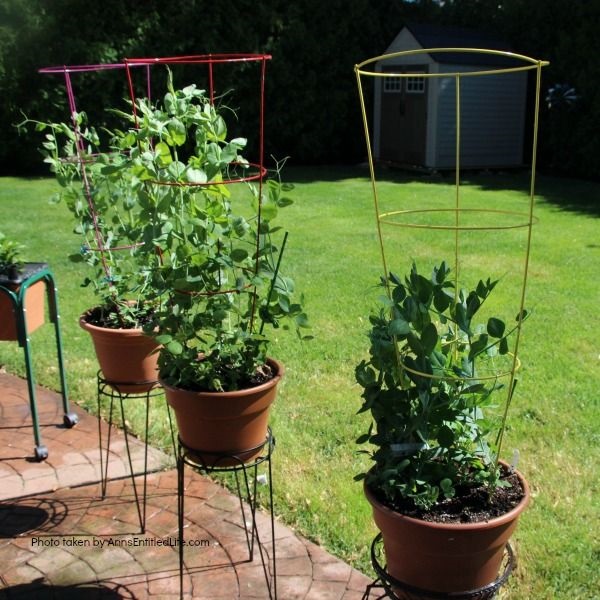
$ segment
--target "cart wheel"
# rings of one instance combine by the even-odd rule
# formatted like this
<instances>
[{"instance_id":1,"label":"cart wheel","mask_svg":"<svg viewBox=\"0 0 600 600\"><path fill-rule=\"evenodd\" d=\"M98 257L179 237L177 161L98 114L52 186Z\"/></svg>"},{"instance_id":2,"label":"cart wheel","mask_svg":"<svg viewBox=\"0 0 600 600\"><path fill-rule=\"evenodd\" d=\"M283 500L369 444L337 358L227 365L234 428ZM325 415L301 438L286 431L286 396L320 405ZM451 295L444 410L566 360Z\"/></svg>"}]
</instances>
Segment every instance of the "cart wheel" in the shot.
<instances>
[{"instance_id":1,"label":"cart wheel","mask_svg":"<svg viewBox=\"0 0 600 600\"><path fill-rule=\"evenodd\" d=\"M35 446L34 451L35 455L35 459L39 462L43 461L44 460L48 457L48 450L46 446Z\"/></svg>"},{"instance_id":2,"label":"cart wheel","mask_svg":"<svg viewBox=\"0 0 600 600\"><path fill-rule=\"evenodd\" d=\"M63 417L63 423L67 428L71 428L75 426L79 421L78 415L74 413L66 413Z\"/></svg>"}]
</instances>

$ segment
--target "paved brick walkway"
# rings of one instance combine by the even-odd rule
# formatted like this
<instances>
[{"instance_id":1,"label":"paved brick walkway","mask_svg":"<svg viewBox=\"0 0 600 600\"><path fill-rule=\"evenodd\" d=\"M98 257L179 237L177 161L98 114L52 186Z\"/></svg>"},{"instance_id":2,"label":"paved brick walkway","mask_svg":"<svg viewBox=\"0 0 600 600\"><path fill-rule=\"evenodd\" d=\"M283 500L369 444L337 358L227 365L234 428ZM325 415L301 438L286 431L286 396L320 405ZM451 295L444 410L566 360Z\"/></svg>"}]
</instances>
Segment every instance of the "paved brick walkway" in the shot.
<instances>
[{"instance_id":1,"label":"paved brick walkway","mask_svg":"<svg viewBox=\"0 0 600 600\"><path fill-rule=\"evenodd\" d=\"M125 455L123 433L113 431L106 494L101 498L97 419L73 405L81 421L73 430L63 426L60 396L40 388L38 402L43 440L50 453L43 464L33 461L33 439L25 381L0 372L0 599L8 598L163 599L179 598L176 474L165 455L150 448L146 529L142 535L133 487ZM257 521L261 543L250 563L238 498L221 487L187 468L185 483L185 564L183 586L185 599L216 600L259 599L270 598L259 550L263 551L272 586L270 557L272 553L270 521L268 515L258 512ZM278 599L284 600L360 600L371 580L279 523L275 526ZM132 447L135 472L141 472L143 465L143 445L136 440ZM138 475L135 482L140 491L142 478Z\"/></svg>"}]
</instances>

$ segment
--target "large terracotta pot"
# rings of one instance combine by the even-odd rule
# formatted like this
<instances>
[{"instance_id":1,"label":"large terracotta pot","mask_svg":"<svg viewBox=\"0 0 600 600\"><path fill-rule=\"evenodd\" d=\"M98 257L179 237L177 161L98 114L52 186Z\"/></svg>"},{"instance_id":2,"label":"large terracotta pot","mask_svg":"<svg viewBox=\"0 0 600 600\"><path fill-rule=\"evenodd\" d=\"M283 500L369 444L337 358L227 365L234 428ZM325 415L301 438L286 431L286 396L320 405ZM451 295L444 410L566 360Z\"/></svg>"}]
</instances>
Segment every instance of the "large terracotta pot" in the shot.
<instances>
[{"instance_id":1,"label":"large terracotta pot","mask_svg":"<svg viewBox=\"0 0 600 600\"><path fill-rule=\"evenodd\" d=\"M268 362L276 376L265 383L248 389L229 392L208 392L192 391L174 387L161 381L168 403L175 413L180 438L184 445L199 452L191 453L206 466L228 466L249 462L259 455L266 440L270 408L276 397L277 387L284 373L284 365L273 359L269 359Z\"/></svg>"},{"instance_id":2,"label":"large terracotta pot","mask_svg":"<svg viewBox=\"0 0 600 600\"><path fill-rule=\"evenodd\" d=\"M27 328L27 333L31 333L41 326L45 321L45 305L44 300L46 289L46 285L44 281L38 281L29 287L25 293L24 304L24 308L26 312ZM4 293L0 293L0 340L7 341L16 341L18 338L17 333L16 320L13 305L8 296ZM20 286L16 284L2 284L18 295Z\"/></svg>"},{"instance_id":3,"label":"large terracotta pot","mask_svg":"<svg viewBox=\"0 0 600 600\"><path fill-rule=\"evenodd\" d=\"M156 384L158 377L158 345L154 339L147 335L140 329L115 329L98 327L87 322L87 312L80 317L79 325L91 335L97 357L103 377L119 392L128 394L143 393L153 388Z\"/></svg>"},{"instance_id":4,"label":"large terracotta pot","mask_svg":"<svg viewBox=\"0 0 600 600\"><path fill-rule=\"evenodd\" d=\"M517 525L518 518L528 504L530 494L528 484L520 474L516 472L526 494L518 505L508 513L485 522L457 524L431 523L405 516L388 508L377 500L370 489L365 485L365 494L373 509L374 521L382 533L388 573L397 580L419 589L442 593L463 592L478 589L494 582L500 571L506 545Z\"/></svg>"}]
</instances>

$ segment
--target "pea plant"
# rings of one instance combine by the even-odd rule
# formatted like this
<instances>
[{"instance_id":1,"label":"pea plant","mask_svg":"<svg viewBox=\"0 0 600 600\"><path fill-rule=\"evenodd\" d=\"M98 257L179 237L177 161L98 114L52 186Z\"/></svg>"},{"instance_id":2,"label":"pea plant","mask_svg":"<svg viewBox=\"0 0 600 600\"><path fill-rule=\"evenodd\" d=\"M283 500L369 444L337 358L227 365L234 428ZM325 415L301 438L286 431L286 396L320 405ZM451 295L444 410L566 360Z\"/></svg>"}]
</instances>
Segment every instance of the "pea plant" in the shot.
<instances>
[{"instance_id":1,"label":"pea plant","mask_svg":"<svg viewBox=\"0 0 600 600\"><path fill-rule=\"evenodd\" d=\"M137 100L131 114L121 113L131 126L115 137L118 155L102 172L113 174L125 171L131 175L130 184L139 206L141 252L146 254L152 264L150 286L156 308L153 319L144 327L162 346L159 362L161 378L167 383L190 389L217 391L238 389L268 376L266 326L277 327L293 323L298 331L308 323L300 302L294 299L294 282L280 271L285 239L279 244L280 228L272 225L280 210L293 202L286 194L293 188L279 179L282 163L278 163L273 175L260 183L264 173L251 174L254 168L242 154L247 142L245 138L228 139L228 129L224 115L233 111L210 100L204 91L192 85L176 91L169 75L167 92L161 102L153 105L146 99Z\"/></svg>"},{"instance_id":2,"label":"pea plant","mask_svg":"<svg viewBox=\"0 0 600 600\"><path fill-rule=\"evenodd\" d=\"M99 306L94 309L94 317L98 324L109 327L128 328L140 327L152 310L148 297L149 270L146 262L147 256L140 252L139 238L141 233L140 210L135 192L133 174L125 169L115 169L113 164L120 161L119 149L113 147L119 132L108 132L108 150L103 150L98 132L88 124L86 114L82 112L72 114L73 123L47 123L35 121L36 130L45 134L41 149L44 159L56 177L60 189L50 200L54 203L64 202L74 218L73 232L80 238L77 245L69 255L71 262L88 264L92 272L83 278L82 287L92 286L99 300Z\"/></svg>"},{"instance_id":3,"label":"pea plant","mask_svg":"<svg viewBox=\"0 0 600 600\"><path fill-rule=\"evenodd\" d=\"M229 138L225 116L235 117L235 112L194 84L176 90L169 70L165 96L155 104L145 97L130 101L130 111L110 110L125 123L122 128L102 132L108 140L108 151L100 151L100 136L86 121L85 113L74 114L74 124L35 123L38 130L46 134L42 150L61 187L55 201L64 201L76 219L74 231L83 238L78 252L71 253L72 260L89 264L95 272L84 280L84 285L93 285L116 326L141 326L162 345L158 364L164 382L188 388L216 391L237 389L268 377L266 327L295 327L298 334L308 323L299 298L295 299L294 282L280 270L287 236L273 223L281 210L292 203L287 193L294 187L281 181L280 173L285 161L278 162L269 177L261 165L252 165L242 154L248 142L244 137Z\"/></svg>"},{"instance_id":4,"label":"pea plant","mask_svg":"<svg viewBox=\"0 0 600 600\"><path fill-rule=\"evenodd\" d=\"M484 486L491 490L503 484L497 458L502 432L506 424L506 416L493 420L485 412L492 407L499 390L506 387L502 380L509 363L509 340L527 314L518 314L515 325L509 328L504 320L494 316L481 323L477 322L478 314L499 282L481 279L472 290L457 289L446 262L434 268L430 277L421 276L415 264L404 279L392 274L382 279L382 285L388 292L379 313L370 317L370 359L361 361L356 370L356 378L362 389L363 404L359 412L370 412L372 419L369 430L356 441L360 444L370 444L372 449L366 451L374 463L370 470L357 476L393 506L408 506L427 510L440 500L454 497L461 488ZM507 409L514 390L514 379L512 389L507 390Z\"/></svg>"}]
</instances>

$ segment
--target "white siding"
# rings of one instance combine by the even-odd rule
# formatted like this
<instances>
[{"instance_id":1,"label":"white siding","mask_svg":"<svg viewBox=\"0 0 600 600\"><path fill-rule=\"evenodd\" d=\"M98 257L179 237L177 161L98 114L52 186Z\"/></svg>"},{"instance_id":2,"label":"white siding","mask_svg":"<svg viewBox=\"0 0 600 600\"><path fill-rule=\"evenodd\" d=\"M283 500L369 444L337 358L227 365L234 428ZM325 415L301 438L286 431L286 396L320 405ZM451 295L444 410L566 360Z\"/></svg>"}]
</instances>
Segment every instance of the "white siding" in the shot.
<instances>
[{"instance_id":1,"label":"white siding","mask_svg":"<svg viewBox=\"0 0 600 600\"><path fill-rule=\"evenodd\" d=\"M523 163L523 145L527 73L507 73L498 75L460 76L461 127L460 140L461 144L460 161L461 168L518 166ZM453 168L456 164L456 81L454 76L437 80L437 111L435 127L437 142L434 164L428 166L440 168ZM444 72L460 72L481 70L481 68L469 68L447 65L443 65L440 70Z\"/></svg>"}]
</instances>

